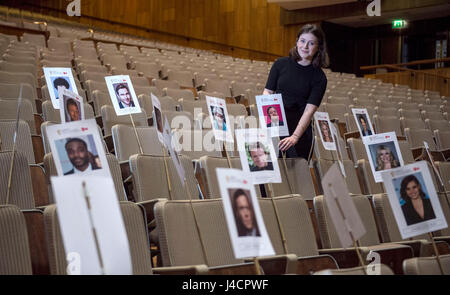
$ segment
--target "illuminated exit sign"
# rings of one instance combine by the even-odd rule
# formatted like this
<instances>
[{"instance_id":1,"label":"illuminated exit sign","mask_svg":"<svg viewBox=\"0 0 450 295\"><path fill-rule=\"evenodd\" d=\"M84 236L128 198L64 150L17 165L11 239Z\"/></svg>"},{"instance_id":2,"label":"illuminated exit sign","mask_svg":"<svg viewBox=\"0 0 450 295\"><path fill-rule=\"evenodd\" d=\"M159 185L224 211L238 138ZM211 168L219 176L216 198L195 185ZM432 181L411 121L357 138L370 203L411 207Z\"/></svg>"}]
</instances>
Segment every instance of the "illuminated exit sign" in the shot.
<instances>
[{"instance_id":1,"label":"illuminated exit sign","mask_svg":"<svg viewBox=\"0 0 450 295\"><path fill-rule=\"evenodd\" d=\"M407 22L404 20L394 20L392 26L393 29L401 29L406 27L407 26Z\"/></svg>"}]
</instances>

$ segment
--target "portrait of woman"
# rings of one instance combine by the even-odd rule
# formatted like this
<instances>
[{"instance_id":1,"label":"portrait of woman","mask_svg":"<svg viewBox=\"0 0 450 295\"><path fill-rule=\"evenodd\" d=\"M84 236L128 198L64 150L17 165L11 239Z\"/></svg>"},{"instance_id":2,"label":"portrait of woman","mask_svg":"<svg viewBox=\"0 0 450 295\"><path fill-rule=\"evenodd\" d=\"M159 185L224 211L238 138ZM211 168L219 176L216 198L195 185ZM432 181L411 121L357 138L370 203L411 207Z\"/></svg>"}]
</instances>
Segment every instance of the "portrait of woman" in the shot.
<instances>
[{"instance_id":1,"label":"portrait of woman","mask_svg":"<svg viewBox=\"0 0 450 295\"><path fill-rule=\"evenodd\" d=\"M270 121L267 124L268 129L270 127L283 126L284 124L282 120L281 120L277 110L274 106L269 106L266 111L267 113L268 121Z\"/></svg>"},{"instance_id":2,"label":"portrait of woman","mask_svg":"<svg viewBox=\"0 0 450 295\"><path fill-rule=\"evenodd\" d=\"M333 138L331 134L330 128L328 122L325 120L319 120L319 125L323 140L325 141L323 142L333 142Z\"/></svg>"},{"instance_id":3,"label":"portrait of woman","mask_svg":"<svg viewBox=\"0 0 450 295\"><path fill-rule=\"evenodd\" d=\"M359 115L358 116L358 120L361 128L362 136L369 136L373 134L367 121L367 119L366 115L361 114Z\"/></svg>"},{"instance_id":4,"label":"portrait of woman","mask_svg":"<svg viewBox=\"0 0 450 295\"><path fill-rule=\"evenodd\" d=\"M217 106L213 106L212 109L212 111L214 126L215 129L225 131L227 130L226 123L225 114L223 108Z\"/></svg>"},{"instance_id":5,"label":"portrait of woman","mask_svg":"<svg viewBox=\"0 0 450 295\"><path fill-rule=\"evenodd\" d=\"M391 150L388 146L384 145L380 145L377 147L376 154L376 171L378 171L390 169L395 168L400 166L400 165L399 161L395 158Z\"/></svg>"},{"instance_id":6,"label":"portrait of woman","mask_svg":"<svg viewBox=\"0 0 450 295\"><path fill-rule=\"evenodd\" d=\"M426 197L426 195L423 190L419 181L416 176L412 175L408 175L401 181L400 195L405 203L401 206L407 225L412 225L424 221L436 218L430 199Z\"/></svg>"}]
</instances>

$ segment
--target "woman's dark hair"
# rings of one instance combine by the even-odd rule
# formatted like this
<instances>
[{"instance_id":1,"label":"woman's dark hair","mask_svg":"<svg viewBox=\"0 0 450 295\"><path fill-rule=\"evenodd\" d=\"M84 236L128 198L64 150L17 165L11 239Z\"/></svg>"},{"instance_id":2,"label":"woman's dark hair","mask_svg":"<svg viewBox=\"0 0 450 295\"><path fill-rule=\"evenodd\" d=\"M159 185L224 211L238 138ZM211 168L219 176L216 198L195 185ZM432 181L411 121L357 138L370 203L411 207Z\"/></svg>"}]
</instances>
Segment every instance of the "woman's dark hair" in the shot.
<instances>
[{"instance_id":1,"label":"woman's dark hair","mask_svg":"<svg viewBox=\"0 0 450 295\"><path fill-rule=\"evenodd\" d=\"M423 191L419 181L418 180L414 175L408 175L403 179L401 183L400 194L402 199L406 202L411 202L411 201L406 192L406 188L409 183L413 181L420 187L419 193L422 199L426 198L425 197L425 193Z\"/></svg>"},{"instance_id":2,"label":"woman's dark hair","mask_svg":"<svg viewBox=\"0 0 450 295\"><path fill-rule=\"evenodd\" d=\"M269 111L269 110L273 108L274 109L276 110L277 109L273 106L271 106L267 108L266 110L267 116L268 114L270 118Z\"/></svg>"},{"instance_id":3,"label":"woman's dark hair","mask_svg":"<svg viewBox=\"0 0 450 295\"><path fill-rule=\"evenodd\" d=\"M318 42L318 50L313 58L312 62L313 66L318 67L328 67L329 63L329 58L328 56L325 35L321 28L316 25L312 24L306 24L298 31L296 43L301 35L305 33L311 33L317 38ZM290 49L289 54L290 58L297 62L302 60L298 52L297 45Z\"/></svg>"},{"instance_id":4,"label":"woman's dark hair","mask_svg":"<svg viewBox=\"0 0 450 295\"><path fill-rule=\"evenodd\" d=\"M257 236L260 236L259 231L259 230L253 206L251 199L246 192L242 189L237 189L234 193L232 197L232 208L234 213L235 221L237 226L238 232L238 236L244 236L246 231L246 229L244 225L239 217L237 205L237 199L242 196L246 198L248 203L249 209L252 213L253 226L256 230L257 232Z\"/></svg>"}]
</instances>

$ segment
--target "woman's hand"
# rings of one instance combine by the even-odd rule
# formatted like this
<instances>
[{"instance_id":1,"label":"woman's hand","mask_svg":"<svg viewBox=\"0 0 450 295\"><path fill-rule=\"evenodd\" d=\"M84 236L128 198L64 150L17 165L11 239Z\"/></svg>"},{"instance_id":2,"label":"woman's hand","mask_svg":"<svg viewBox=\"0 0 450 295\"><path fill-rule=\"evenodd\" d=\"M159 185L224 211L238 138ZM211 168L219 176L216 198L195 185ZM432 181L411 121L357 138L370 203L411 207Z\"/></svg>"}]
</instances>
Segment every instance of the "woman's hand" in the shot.
<instances>
[{"instance_id":1,"label":"woman's hand","mask_svg":"<svg viewBox=\"0 0 450 295\"><path fill-rule=\"evenodd\" d=\"M285 151L287 150L293 146L298 142L299 138L299 137L294 134L290 136L285 138L279 142L279 148L281 151Z\"/></svg>"}]
</instances>

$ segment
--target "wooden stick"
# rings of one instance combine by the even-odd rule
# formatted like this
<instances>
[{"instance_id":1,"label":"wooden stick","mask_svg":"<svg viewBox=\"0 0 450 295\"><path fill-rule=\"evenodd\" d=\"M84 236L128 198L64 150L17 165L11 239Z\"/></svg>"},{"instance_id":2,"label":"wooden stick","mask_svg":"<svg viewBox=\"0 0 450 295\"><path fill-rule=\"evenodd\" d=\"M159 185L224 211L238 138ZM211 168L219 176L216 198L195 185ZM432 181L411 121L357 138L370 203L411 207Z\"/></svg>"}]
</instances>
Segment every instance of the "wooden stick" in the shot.
<instances>
[{"instance_id":1,"label":"wooden stick","mask_svg":"<svg viewBox=\"0 0 450 295\"><path fill-rule=\"evenodd\" d=\"M134 131L137 141L140 153L140 154L144 154L143 151L142 145L141 144L140 139L137 132L133 117L132 116L130 112L129 115Z\"/></svg>"},{"instance_id":2,"label":"wooden stick","mask_svg":"<svg viewBox=\"0 0 450 295\"><path fill-rule=\"evenodd\" d=\"M282 151L283 164L286 176L286 177L291 194L294 194L294 191L289 179L288 168L287 170L286 156L286 152L284 151Z\"/></svg>"},{"instance_id":3,"label":"wooden stick","mask_svg":"<svg viewBox=\"0 0 450 295\"><path fill-rule=\"evenodd\" d=\"M258 275L262 275L260 267L259 259L256 257L255 256L253 260L254 262L256 273Z\"/></svg>"},{"instance_id":4,"label":"wooden stick","mask_svg":"<svg viewBox=\"0 0 450 295\"><path fill-rule=\"evenodd\" d=\"M169 196L169 200L173 200L172 189L171 180L168 168L167 158L166 155L167 151L164 146L163 149L163 161L164 161L166 177L168 185Z\"/></svg>"},{"instance_id":5,"label":"wooden stick","mask_svg":"<svg viewBox=\"0 0 450 295\"><path fill-rule=\"evenodd\" d=\"M93 222L93 218L91 210L90 199L87 192L86 188L86 184L84 180L82 183L83 192L87 207L88 211L89 219L96 247L96 249L98 256L102 275L106 275L105 274L103 259L101 253L97 234L96 229Z\"/></svg>"},{"instance_id":6,"label":"wooden stick","mask_svg":"<svg viewBox=\"0 0 450 295\"><path fill-rule=\"evenodd\" d=\"M194 220L199 237L202 250L202 252L206 265L208 265L209 266L206 249L201 233L200 229L196 215L193 205L193 203L192 196L188 187L187 186L187 182L186 178L184 178L184 182L186 190L187 190L191 207L193 214Z\"/></svg>"},{"instance_id":7,"label":"wooden stick","mask_svg":"<svg viewBox=\"0 0 450 295\"><path fill-rule=\"evenodd\" d=\"M224 140L223 145L224 149L227 159L229 168L233 168L232 166L230 157L228 152L226 148L226 143Z\"/></svg>"},{"instance_id":8,"label":"wooden stick","mask_svg":"<svg viewBox=\"0 0 450 295\"><path fill-rule=\"evenodd\" d=\"M20 87L18 100L18 104L16 116L15 129L13 137L13 144L12 153L11 157L9 170L8 181L6 197L5 204L9 204L12 182L12 177L14 165L15 157L16 144L18 133L19 127L20 111L22 100L22 98L23 84L20 84Z\"/></svg>"},{"instance_id":9,"label":"wooden stick","mask_svg":"<svg viewBox=\"0 0 450 295\"><path fill-rule=\"evenodd\" d=\"M432 242L433 247L438 264L441 274L441 275L445 275L444 270L442 266L442 264L440 259L439 252L434 239L431 233L429 232L428 234Z\"/></svg>"}]
</instances>

